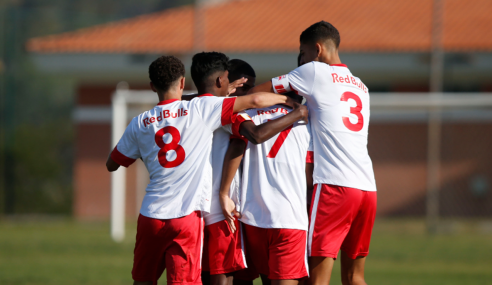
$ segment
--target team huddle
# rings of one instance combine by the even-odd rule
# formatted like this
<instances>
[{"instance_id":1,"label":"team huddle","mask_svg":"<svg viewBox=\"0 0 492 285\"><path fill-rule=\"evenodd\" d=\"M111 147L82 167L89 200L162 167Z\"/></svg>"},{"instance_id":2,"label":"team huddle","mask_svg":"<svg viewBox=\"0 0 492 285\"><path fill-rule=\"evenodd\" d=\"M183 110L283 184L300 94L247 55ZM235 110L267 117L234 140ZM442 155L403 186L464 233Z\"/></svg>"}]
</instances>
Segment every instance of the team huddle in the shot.
<instances>
[{"instance_id":1,"label":"team huddle","mask_svg":"<svg viewBox=\"0 0 492 285\"><path fill-rule=\"evenodd\" d=\"M166 268L168 284L209 284L218 285L249 284L260 275L263 284L294 285L304 281L313 284L329 284L334 261L341 251L342 284L365 284L364 268L376 212L376 188L372 165L367 149L369 114L369 95L367 87L340 60L338 55L339 33L331 24L322 21L312 25L301 34L297 69L255 87L256 73L249 64L239 59L230 60L220 52L204 52L196 54L192 59L191 76L199 94L182 96L185 85L185 68L180 60L172 56L161 56L149 66L150 86L160 99L157 106L133 118L122 137L108 158L107 169L113 172L121 166L128 167L137 159L142 159L150 175L138 220L132 275L135 284L156 284ZM304 98L307 105L300 105Z\"/></svg>"}]
</instances>

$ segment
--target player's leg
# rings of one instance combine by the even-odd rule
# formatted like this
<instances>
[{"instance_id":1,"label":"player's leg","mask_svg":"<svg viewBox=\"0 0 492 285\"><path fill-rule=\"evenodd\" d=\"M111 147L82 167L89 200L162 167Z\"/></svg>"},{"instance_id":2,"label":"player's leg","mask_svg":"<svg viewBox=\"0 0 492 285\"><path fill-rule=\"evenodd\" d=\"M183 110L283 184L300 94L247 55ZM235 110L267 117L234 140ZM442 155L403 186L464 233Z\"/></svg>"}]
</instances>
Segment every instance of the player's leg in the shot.
<instances>
[{"instance_id":1,"label":"player's leg","mask_svg":"<svg viewBox=\"0 0 492 285\"><path fill-rule=\"evenodd\" d=\"M268 277L271 281L271 285L299 285L299 280L308 276L307 255L307 232L303 230L293 229L268 229L270 238L269 255L269 267L270 271Z\"/></svg>"},{"instance_id":2,"label":"player's leg","mask_svg":"<svg viewBox=\"0 0 492 285\"><path fill-rule=\"evenodd\" d=\"M241 238L242 232L238 219L235 221L236 231L232 232L228 224L225 220L206 226L206 231L208 235L209 245L209 262L211 281L211 285L232 285L235 273L246 268L246 261Z\"/></svg>"},{"instance_id":3,"label":"player's leg","mask_svg":"<svg viewBox=\"0 0 492 285\"><path fill-rule=\"evenodd\" d=\"M364 269L366 257L364 256L360 256L355 259L350 258L347 253L341 250L341 277L343 285L366 285L364 277Z\"/></svg>"},{"instance_id":4,"label":"player's leg","mask_svg":"<svg viewBox=\"0 0 492 285\"><path fill-rule=\"evenodd\" d=\"M147 217L140 215L138 219L136 241L134 253L134 262L132 272L132 277L134 281L134 284L152 284L157 282L165 268L165 252L172 242L173 235L166 236L162 235L162 230L168 226L168 220L160 220Z\"/></svg>"},{"instance_id":5,"label":"player's leg","mask_svg":"<svg viewBox=\"0 0 492 285\"><path fill-rule=\"evenodd\" d=\"M201 261L204 224L200 211L195 211L189 215L181 218L171 219L170 227L165 230L178 233L173 240L172 245L166 250L167 285L172 285L177 283L202 284L201 277Z\"/></svg>"},{"instance_id":6,"label":"player's leg","mask_svg":"<svg viewBox=\"0 0 492 285\"><path fill-rule=\"evenodd\" d=\"M233 285L253 285L253 281L259 277L258 273L254 266L250 256L250 252L246 249L246 245L244 233L244 225L239 221L239 225L241 232L241 244L244 254L248 268L243 269L235 272L234 276Z\"/></svg>"},{"instance_id":7,"label":"player's leg","mask_svg":"<svg viewBox=\"0 0 492 285\"><path fill-rule=\"evenodd\" d=\"M206 271L202 270L201 274L202 284L205 285L210 285L211 283L211 278L209 269L208 271ZM203 261L202 264L203 266Z\"/></svg>"},{"instance_id":8,"label":"player's leg","mask_svg":"<svg viewBox=\"0 0 492 285\"><path fill-rule=\"evenodd\" d=\"M267 229L257 227L249 225L242 223L242 227L244 234L244 241L246 246L246 250L251 260L248 263L248 267L252 267L259 273L261 278L264 285L269 285L270 280L268 280L269 268L269 237Z\"/></svg>"},{"instance_id":9,"label":"player's leg","mask_svg":"<svg viewBox=\"0 0 492 285\"><path fill-rule=\"evenodd\" d=\"M271 281L273 281L268 278L268 275L264 274L260 274L260 279L261 277L262 283L264 285L271 285Z\"/></svg>"},{"instance_id":10,"label":"player's leg","mask_svg":"<svg viewBox=\"0 0 492 285\"><path fill-rule=\"evenodd\" d=\"M310 273L309 283L312 285L326 285L330 282L333 265L344 240L348 233L353 220L357 214L361 199L360 190L339 186L323 184L319 184L314 187L310 216L310 225L309 229L308 242Z\"/></svg>"},{"instance_id":11,"label":"player's leg","mask_svg":"<svg viewBox=\"0 0 492 285\"><path fill-rule=\"evenodd\" d=\"M308 284L313 285L326 285L330 283L331 275L335 259L330 257L314 256L309 257L310 276Z\"/></svg>"},{"instance_id":12,"label":"player's leg","mask_svg":"<svg viewBox=\"0 0 492 285\"><path fill-rule=\"evenodd\" d=\"M219 274L211 275L211 285L232 285L233 283L233 279L234 273L228 273L224 274Z\"/></svg>"},{"instance_id":13,"label":"player's leg","mask_svg":"<svg viewBox=\"0 0 492 285\"><path fill-rule=\"evenodd\" d=\"M205 226L204 229L203 249L202 256L202 270L201 274L202 284L205 285L210 285L211 281L210 273L209 256L209 237L208 226Z\"/></svg>"},{"instance_id":14,"label":"player's leg","mask_svg":"<svg viewBox=\"0 0 492 285\"><path fill-rule=\"evenodd\" d=\"M251 280L245 280L239 279L235 277L233 280L233 285L253 285L253 281Z\"/></svg>"},{"instance_id":15,"label":"player's leg","mask_svg":"<svg viewBox=\"0 0 492 285\"><path fill-rule=\"evenodd\" d=\"M235 272L233 281L233 285L253 285L253 281L259 277L258 273L254 267L250 257L249 258L248 253L247 251L245 252L247 263L248 268Z\"/></svg>"},{"instance_id":16,"label":"player's leg","mask_svg":"<svg viewBox=\"0 0 492 285\"><path fill-rule=\"evenodd\" d=\"M357 214L352 223L350 230L345 239L341 247L341 269L342 283L345 285L362 285L366 284L364 278L364 267L367 254L368 256L371 236L376 213L377 203L377 196L376 192L365 191L354 189L354 191L359 191L362 198Z\"/></svg>"},{"instance_id":17,"label":"player's leg","mask_svg":"<svg viewBox=\"0 0 492 285\"><path fill-rule=\"evenodd\" d=\"M299 280L292 280L288 279L290 280L271 280L271 284L274 285L297 285L299 284Z\"/></svg>"}]
</instances>

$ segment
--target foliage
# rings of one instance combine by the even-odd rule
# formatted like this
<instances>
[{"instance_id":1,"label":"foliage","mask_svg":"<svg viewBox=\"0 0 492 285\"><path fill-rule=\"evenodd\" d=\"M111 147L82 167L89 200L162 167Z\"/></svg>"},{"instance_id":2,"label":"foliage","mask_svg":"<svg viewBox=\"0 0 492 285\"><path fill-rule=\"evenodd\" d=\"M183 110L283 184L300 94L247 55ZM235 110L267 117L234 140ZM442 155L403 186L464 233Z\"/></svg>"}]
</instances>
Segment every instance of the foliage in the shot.
<instances>
[{"instance_id":1,"label":"foliage","mask_svg":"<svg viewBox=\"0 0 492 285\"><path fill-rule=\"evenodd\" d=\"M108 0L104 1L90 0L28 0L22 1L0 0L0 182L0 213L14 214L45 213L70 214L72 202L72 169L74 153L74 126L71 117L74 106L75 91L77 82L72 78L59 74L44 74L35 67L30 56L25 50L24 46L27 39L34 37L64 32L157 11L184 4L192 4L192 0L172 0L168 1L148 0Z\"/></svg>"}]
</instances>

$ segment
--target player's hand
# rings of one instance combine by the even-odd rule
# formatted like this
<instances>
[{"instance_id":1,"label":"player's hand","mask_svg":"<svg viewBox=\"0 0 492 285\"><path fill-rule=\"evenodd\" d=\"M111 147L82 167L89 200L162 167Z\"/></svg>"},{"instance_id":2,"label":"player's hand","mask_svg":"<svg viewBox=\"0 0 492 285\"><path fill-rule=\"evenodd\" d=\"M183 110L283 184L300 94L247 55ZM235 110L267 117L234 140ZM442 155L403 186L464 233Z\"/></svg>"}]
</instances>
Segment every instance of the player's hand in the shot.
<instances>
[{"instance_id":1,"label":"player's hand","mask_svg":"<svg viewBox=\"0 0 492 285\"><path fill-rule=\"evenodd\" d=\"M241 216L239 212L237 212L235 203L230 198L230 197L225 196L221 196L220 198L220 202L223 214L226 219L226 220L229 225L232 232L233 234L236 230L235 221L236 218L240 218Z\"/></svg>"},{"instance_id":2,"label":"player's hand","mask_svg":"<svg viewBox=\"0 0 492 285\"><path fill-rule=\"evenodd\" d=\"M307 125L308 121L308 117L309 113L308 108L304 105L300 104L296 102L294 102L294 107L293 105L294 110L292 111L297 112L298 112L301 117L301 119L300 120L305 122Z\"/></svg>"},{"instance_id":3,"label":"player's hand","mask_svg":"<svg viewBox=\"0 0 492 285\"><path fill-rule=\"evenodd\" d=\"M294 104L298 103L292 99L293 98L287 96L287 101L283 104L288 106L294 108Z\"/></svg>"},{"instance_id":4,"label":"player's hand","mask_svg":"<svg viewBox=\"0 0 492 285\"><path fill-rule=\"evenodd\" d=\"M229 96L235 92L237 87L242 87L245 82L247 82L248 79L243 77L229 84L228 88L228 92L227 96Z\"/></svg>"}]
</instances>

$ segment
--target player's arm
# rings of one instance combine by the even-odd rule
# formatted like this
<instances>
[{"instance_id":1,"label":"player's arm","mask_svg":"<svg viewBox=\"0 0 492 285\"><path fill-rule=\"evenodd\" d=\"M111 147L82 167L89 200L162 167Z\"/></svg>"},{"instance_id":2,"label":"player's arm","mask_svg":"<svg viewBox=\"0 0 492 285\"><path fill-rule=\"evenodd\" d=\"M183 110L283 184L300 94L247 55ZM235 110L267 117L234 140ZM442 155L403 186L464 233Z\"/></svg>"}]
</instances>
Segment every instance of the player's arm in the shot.
<instances>
[{"instance_id":1,"label":"player's arm","mask_svg":"<svg viewBox=\"0 0 492 285\"><path fill-rule=\"evenodd\" d=\"M111 153L108 157L106 164L107 169L109 172L113 172L117 170L117 169L121 166L117 163L111 158Z\"/></svg>"},{"instance_id":2,"label":"player's arm","mask_svg":"<svg viewBox=\"0 0 492 285\"><path fill-rule=\"evenodd\" d=\"M239 133L246 138L253 144L259 144L271 138L285 129L289 126L296 122L300 120L305 120L307 123L308 117L308 110L306 106L294 102L294 110L288 114L279 118L265 123L257 126L251 121L246 121L242 122L239 128Z\"/></svg>"},{"instance_id":3,"label":"player's arm","mask_svg":"<svg viewBox=\"0 0 492 285\"><path fill-rule=\"evenodd\" d=\"M310 206L312 202L311 200L314 187L313 182L313 178L314 164L311 162L306 162L306 168L305 173L306 173L307 193L307 209L309 213Z\"/></svg>"},{"instance_id":4,"label":"player's arm","mask_svg":"<svg viewBox=\"0 0 492 285\"><path fill-rule=\"evenodd\" d=\"M310 206L312 202L311 200L314 187L313 175L314 169L314 152L313 139L311 133L311 129L309 125L308 130L310 134L310 139L308 148L306 156L306 166L305 170L306 178L307 202L307 209L309 213Z\"/></svg>"},{"instance_id":5,"label":"player's arm","mask_svg":"<svg viewBox=\"0 0 492 285\"><path fill-rule=\"evenodd\" d=\"M291 91L295 91L299 95L306 97L312 95L312 90L314 85L315 71L316 67L314 62L310 62L312 63L307 63L299 67L285 75L280 76L272 78L272 80L256 86L249 91L250 93L257 92L272 92L276 93L281 94Z\"/></svg>"},{"instance_id":6,"label":"player's arm","mask_svg":"<svg viewBox=\"0 0 492 285\"><path fill-rule=\"evenodd\" d=\"M241 139L231 139L230 144L225 156L223 165L221 183L219 193L219 199L223 214L230 227L234 233L236 229L234 223L235 217L240 217L240 214L236 210L235 204L229 196L230 186L239 167L244 153L244 150L246 146L246 142Z\"/></svg>"},{"instance_id":7,"label":"player's arm","mask_svg":"<svg viewBox=\"0 0 492 285\"><path fill-rule=\"evenodd\" d=\"M233 112L236 113L247 109L256 108L263 108L268 107L279 104L285 104L293 107L293 100L286 96L273 93L263 92L259 92L261 93L257 93L249 95L237 97L234 103Z\"/></svg>"},{"instance_id":8,"label":"player's arm","mask_svg":"<svg viewBox=\"0 0 492 285\"><path fill-rule=\"evenodd\" d=\"M238 79L228 85L228 92L227 96L231 95L236 92L236 88L242 87L245 82L247 82L247 78L243 78L245 77ZM200 96L201 95L196 93L194 94L181 95L183 96L181 97L183 101L190 101L195 98Z\"/></svg>"},{"instance_id":9,"label":"player's arm","mask_svg":"<svg viewBox=\"0 0 492 285\"><path fill-rule=\"evenodd\" d=\"M268 81L259 85L257 85L248 91L248 94L251 94L259 92L274 92L273 86L271 81L272 80Z\"/></svg>"},{"instance_id":10,"label":"player's arm","mask_svg":"<svg viewBox=\"0 0 492 285\"><path fill-rule=\"evenodd\" d=\"M114 172L121 166L128 167L135 162L136 158L141 158L140 152L136 140L135 134L133 131L134 125L136 122L136 118L134 118L127 127L123 135L115 147L110 153L106 163L107 170L110 172Z\"/></svg>"}]
</instances>

